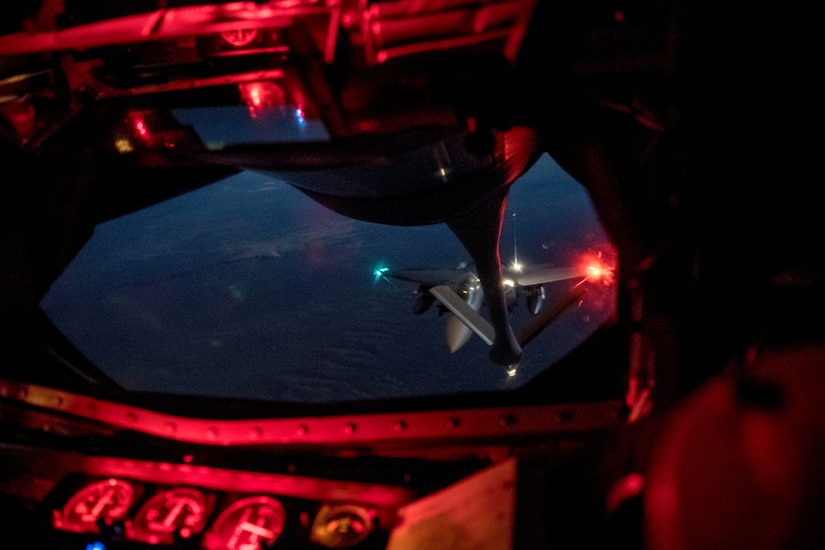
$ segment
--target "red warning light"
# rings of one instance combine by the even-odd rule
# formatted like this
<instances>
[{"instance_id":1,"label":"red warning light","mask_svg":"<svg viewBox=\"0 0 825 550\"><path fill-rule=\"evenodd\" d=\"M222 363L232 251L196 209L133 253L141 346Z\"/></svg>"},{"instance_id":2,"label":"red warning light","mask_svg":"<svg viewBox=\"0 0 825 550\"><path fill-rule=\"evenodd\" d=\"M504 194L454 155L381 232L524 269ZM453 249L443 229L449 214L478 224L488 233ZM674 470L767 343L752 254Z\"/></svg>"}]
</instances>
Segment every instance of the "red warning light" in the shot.
<instances>
[{"instance_id":1,"label":"red warning light","mask_svg":"<svg viewBox=\"0 0 825 550\"><path fill-rule=\"evenodd\" d=\"M132 132L135 137L139 138L145 142L149 142L152 137L149 125L146 119L146 111L133 111L129 113L128 117Z\"/></svg>"},{"instance_id":2,"label":"red warning light","mask_svg":"<svg viewBox=\"0 0 825 550\"><path fill-rule=\"evenodd\" d=\"M136 132L139 136L144 137L148 136L148 130L145 123L142 119L138 119L134 124Z\"/></svg>"}]
</instances>

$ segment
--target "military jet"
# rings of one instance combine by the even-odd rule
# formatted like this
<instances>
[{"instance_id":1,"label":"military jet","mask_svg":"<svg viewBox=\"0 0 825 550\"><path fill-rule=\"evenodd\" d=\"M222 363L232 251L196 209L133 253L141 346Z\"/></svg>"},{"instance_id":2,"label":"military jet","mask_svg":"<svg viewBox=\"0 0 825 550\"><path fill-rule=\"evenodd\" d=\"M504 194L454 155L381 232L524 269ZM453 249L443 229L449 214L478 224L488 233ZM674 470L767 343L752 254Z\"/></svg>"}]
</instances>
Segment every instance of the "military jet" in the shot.
<instances>
[{"instance_id":1,"label":"military jet","mask_svg":"<svg viewBox=\"0 0 825 550\"><path fill-rule=\"evenodd\" d=\"M476 333L487 345L492 345L494 338L494 329L479 313L484 302L484 292L479 279L470 266L461 265L452 269L438 269L412 268L396 270L381 268L375 270L376 277L390 277L418 284L413 309L414 314L423 314L438 300L440 313L448 312L445 335L449 350L455 352L465 345L472 335ZM503 281L508 312L512 312L521 296L523 296L530 314L535 317L543 311L545 304L545 284L560 281L576 279L583 280L587 275L574 267L524 266L514 261L505 271Z\"/></svg>"}]
</instances>

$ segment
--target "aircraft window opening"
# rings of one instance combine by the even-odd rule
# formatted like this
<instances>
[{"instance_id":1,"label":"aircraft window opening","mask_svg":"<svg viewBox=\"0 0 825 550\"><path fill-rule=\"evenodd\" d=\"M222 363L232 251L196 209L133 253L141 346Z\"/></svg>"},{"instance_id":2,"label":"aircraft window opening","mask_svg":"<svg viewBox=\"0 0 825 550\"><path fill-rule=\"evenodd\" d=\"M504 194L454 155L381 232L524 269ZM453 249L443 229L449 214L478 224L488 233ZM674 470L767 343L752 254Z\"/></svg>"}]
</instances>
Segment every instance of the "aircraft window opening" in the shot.
<instances>
[{"instance_id":1,"label":"aircraft window opening","mask_svg":"<svg viewBox=\"0 0 825 550\"><path fill-rule=\"evenodd\" d=\"M522 271L503 270L507 276L508 312L515 330L529 324L541 309L553 317L531 339L518 368L497 368L488 357L488 306L466 250L444 224L408 227L362 222L329 211L289 185L289 175L244 172L143 210L98 225L93 236L43 298L41 306L59 329L90 359L127 390L305 403L378 399L511 389L520 386L551 366L614 316L617 289L600 277L615 264L615 254L584 189L545 155L510 188L500 247L502 267L517 261ZM449 285L452 277L459 311L468 310L465 318L446 307L430 290ZM588 290L577 303L566 303L569 289L583 279ZM438 268L442 280L413 280L424 270ZM419 316L409 314L412 301Z\"/></svg>"}]
</instances>

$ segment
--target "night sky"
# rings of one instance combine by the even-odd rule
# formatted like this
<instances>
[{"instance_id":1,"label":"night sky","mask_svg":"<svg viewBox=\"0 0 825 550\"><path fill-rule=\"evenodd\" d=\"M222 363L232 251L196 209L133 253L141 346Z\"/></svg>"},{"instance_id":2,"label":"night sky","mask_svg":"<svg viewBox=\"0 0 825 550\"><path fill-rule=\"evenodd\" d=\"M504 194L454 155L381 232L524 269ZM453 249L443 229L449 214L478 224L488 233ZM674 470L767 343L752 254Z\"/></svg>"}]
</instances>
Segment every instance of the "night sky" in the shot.
<instances>
[{"instance_id":1,"label":"night sky","mask_svg":"<svg viewBox=\"0 0 825 550\"><path fill-rule=\"evenodd\" d=\"M454 267L470 259L446 225L395 227L352 220L325 209L274 176L245 172L191 193L98 226L92 238L42 300L43 309L80 350L126 389L288 401L321 402L398 397L513 388L548 367L579 343L612 313L614 291L611 287L596 288L527 347L517 375L512 378L487 358L487 347L476 337L452 355L444 342L444 321L434 308L419 317L412 314L415 284L374 278L375 268ZM515 227L520 262L564 266L580 261L583 253L613 255L585 191L546 156L512 186L501 246L503 262L511 262ZM569 281L546 285L549 302L571 286ZM522 302L512 316L516 327L528 316Z\"/></svg>"}]
</instances>

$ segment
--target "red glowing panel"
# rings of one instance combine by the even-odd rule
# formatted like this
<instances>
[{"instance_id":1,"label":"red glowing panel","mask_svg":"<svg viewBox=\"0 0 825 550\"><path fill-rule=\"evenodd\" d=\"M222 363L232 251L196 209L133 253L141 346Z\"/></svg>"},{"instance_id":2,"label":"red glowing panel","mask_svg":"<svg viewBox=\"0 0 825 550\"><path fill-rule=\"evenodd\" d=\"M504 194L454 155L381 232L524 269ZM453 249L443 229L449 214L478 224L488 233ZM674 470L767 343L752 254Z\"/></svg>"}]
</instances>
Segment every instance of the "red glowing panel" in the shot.
<instances>
[{"instance_id":1,"label":"red glowing panel","mask_svg":"<svg viewBox=\"0 0 825 550\"><path fill-rule=\"evenodd\" d=\"M174 543L176 534L183 539L187 539L201 532L205 526L210 508L210 499L199 490L179 487L163 491L151 497L140 509L131 526L131 537L140 540L153 544L163 543L168 544Z\"/></svg>"},{"instance_id":2,"label":"red glowing panel","mask_svg":"<svg viewBox=\"0 0 825 550\"><path fill-rule=\"evenodd\" d=\"M136 497L136 491L134 486L126 481L114 478L110 478L86 486L72 496L60 512L55 511L53 522L54 527L62 530L76 532L99 532L99 522L110 524L125 517Z\"/></svg>"},{"instance_id":3,"label":"red glowing panel","mask_svg":"<svg viewBox=\"0 0 825 550\"><path fill-rule=\"evenodd\" d=\"M270 497L262 496L256 496L243 499L236 502L224 510L215 521L214 525L205 538L204 543L206 550L241 550L251 548L259 548L262 544L272 544L280 535L283 530L285 522L285 512L283 506L276 500Z\"/></svg>"}]
</instances>

